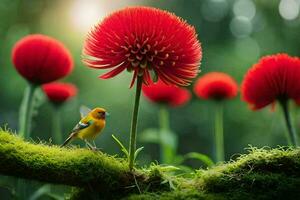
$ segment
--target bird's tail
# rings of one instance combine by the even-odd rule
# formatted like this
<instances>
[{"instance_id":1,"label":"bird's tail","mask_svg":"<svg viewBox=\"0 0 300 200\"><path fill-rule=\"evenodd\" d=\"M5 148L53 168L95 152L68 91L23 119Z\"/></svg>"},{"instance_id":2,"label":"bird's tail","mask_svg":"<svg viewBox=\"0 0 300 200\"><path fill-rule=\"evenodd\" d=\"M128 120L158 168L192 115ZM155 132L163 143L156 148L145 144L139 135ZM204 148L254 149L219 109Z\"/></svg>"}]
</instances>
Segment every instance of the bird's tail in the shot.
<instances>
[{"instance_id":1,"label":"bird's tail","mask_svg":"<svg viewBox=\"0 0 300 200\"><path fill-rule=\"evenodd\" d=\"M75 135L75 133L71 133L70 135L64 142L60 147L64 147L65 145L69 144L74 137Z\"/></svg>"}]
</instances>

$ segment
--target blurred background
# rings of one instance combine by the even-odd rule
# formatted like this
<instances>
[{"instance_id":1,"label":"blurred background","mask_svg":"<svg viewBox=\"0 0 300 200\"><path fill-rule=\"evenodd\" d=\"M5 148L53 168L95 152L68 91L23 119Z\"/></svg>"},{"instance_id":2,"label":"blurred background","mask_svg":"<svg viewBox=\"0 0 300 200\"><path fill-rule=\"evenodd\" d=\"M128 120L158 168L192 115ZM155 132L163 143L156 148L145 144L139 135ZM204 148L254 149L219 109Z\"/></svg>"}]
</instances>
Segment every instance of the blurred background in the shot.
<instances>
[{"instance_id":1,"label":"blurred background","mask_svg":"<svg viewBox=\"0 0 300 200\"><path fill-rule=\"evenodd\" d=\"M0 0L0 89L1 93L0 102L0 121L1 127L6 126L14 131L18 129L18 112L26 84L25 80L16 72L11 61L11 50L14 43L24 36L34 33L42 33L56 38L64 43L71 51L75 62L75 69L71 75L61 81L75 83L79 89L79 93L77 97L64 105L62 115L63 132L65 138L79 119L79 105L85 105L91 107L100 106L106 108L110 113L104 133L96 141L98 147L110 154L120 154L119 148L110 135L116 135L128 147L129 133L134 94L134 89L129 89L131 74L125 73L108 80L101 80L97 77L105 71L91 69L83 65L81 61L81 54L83 42L87 33L91 27L112 11L132 5L143 5L152 6L168 10L185 19L196 28L203 50L203 57L200 76L211 71L220 71L231 74L240 84L247 70L263 55L284 52L294 56L300 56L300 19L299 14L300 0L188 0L157 1L143 0L63 0ZM255 112L251 111L239 96L233 100L227 101L225 106L224 121L225 151L227 160L245 151L249 144L259 147L268 146L286 145L285 133L286 129L279 107L273 111L271 107ZM178 148L177 153L182 155L192 151L203 153L213 158L213 103L198 99L194 94L192 100L184 107L170 109L171 128L178 137ZM52 108L50 104L45 101L41 104L38 115L34 119L34 124L32 136L33 140L44 140L48 141L51 136L51 117ZM140 111L138 133L150 128L158 127L157 117L158 107L142 97ZM156 144L138 142L138 146L145 146L138 160L141 165L147 165L152 161L159 160L159 152ZM300 131L300 117L294 104L291 112L294 116L296 128ZM188 161L187 165L197 168L201 166L200 162ZM83 145L79 141L73 144ZM188 88L192 91L192 85Z\"/></svg>"}]
</instances>

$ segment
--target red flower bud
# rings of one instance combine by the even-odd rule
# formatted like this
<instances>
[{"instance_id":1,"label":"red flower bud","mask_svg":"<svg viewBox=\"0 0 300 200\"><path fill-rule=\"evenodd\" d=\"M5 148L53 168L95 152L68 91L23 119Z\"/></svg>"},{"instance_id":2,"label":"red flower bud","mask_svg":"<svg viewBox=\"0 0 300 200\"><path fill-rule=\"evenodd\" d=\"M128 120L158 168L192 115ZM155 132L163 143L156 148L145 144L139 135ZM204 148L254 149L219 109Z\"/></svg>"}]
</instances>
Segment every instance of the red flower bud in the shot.
<instances>
[{"instance_id":1,"label":"red flower bud","mask_svg":"<svg viewBox=\"0 0 300 200\"><path fill-rule=\"evenodd\" d=\"M73 63L72 58L70 52L66 49L62 43L50 37L44 35L36 34L27 36L18 41L13 48L12 53L12 60L15 67L19 73L21 75L30 82L36 84L41 84L51 82L63 77L67 75L72 71L73 67Z\"/></svg>"},{"instance_id":2,"label":"red flower bud","mask_svg":"<svg viewBox=\"0 0 300 200\"><path fill-rule=\"evenodd\" d=\"M145 85L142 87L143 93L146 98L155 103L164 104L175 107L183 105L189 101L191 97L190 93L187 89L178 87L173 85L167 85L161 81L152 84L147 86Z\"/></svg>"},{"instance_id":3,"label":"red flower bud","mask_svg":"<svg viewBox=\"0 0 300 200\"><path fill-rule=\"evenodd\" d=\"M44 92L48 98L52 103L59 104L63 103L68 100L77 95L77 89L75 85L69 83L51 82L53 83L49 83L42 85L42 88Z\"/></svg>"},{"instance_id":4,"label":"red flower bud","mask_svg":"<svg viewBox=\"0 0 300 200\"><path fill-rule=\"evenodd\" d=\"M206 74L198 79L194 86L194 91L197 96L204 99L222 100L232 98L236 96L238 91L238 86L236 82L232 77L225 73L217 72L211 72Z\"/></svg>"}]
</instances>

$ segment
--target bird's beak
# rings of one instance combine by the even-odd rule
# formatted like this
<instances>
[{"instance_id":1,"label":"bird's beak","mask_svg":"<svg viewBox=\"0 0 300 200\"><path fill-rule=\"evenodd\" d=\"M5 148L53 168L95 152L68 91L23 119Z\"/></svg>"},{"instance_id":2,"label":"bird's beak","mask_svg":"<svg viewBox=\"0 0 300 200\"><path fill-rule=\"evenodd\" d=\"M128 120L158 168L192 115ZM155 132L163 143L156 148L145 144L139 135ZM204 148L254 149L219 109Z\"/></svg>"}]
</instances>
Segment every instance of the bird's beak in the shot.
<instances>
[{"instance_id":1,"label":"bird's beak","mask_svg":"<svg viewBox=\"0 0 300 200\"><path fill-rule=\"evenodd\" d=\"M111 115L107 112L105 112L105 116L109 116Z\"/></svg>"}]
</instances>

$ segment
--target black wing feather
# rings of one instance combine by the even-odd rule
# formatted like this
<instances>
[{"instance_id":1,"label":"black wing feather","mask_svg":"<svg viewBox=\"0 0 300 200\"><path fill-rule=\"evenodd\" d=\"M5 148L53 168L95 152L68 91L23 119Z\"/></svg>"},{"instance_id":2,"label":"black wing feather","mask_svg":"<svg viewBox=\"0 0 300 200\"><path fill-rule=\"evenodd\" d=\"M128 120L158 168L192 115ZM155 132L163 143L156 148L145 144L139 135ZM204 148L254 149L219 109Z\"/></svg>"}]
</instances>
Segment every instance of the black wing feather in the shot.
<instances>
[{"instance_id":1,"label":"black wing feather","mask_svg":"<svg viewBox=\"0 0 300 200\"><path fill-rule=\"evenodd\" d=\"M76 132L77 132L90 126L93 122L91 119L90 121L87 122L89 123L84 123L80 122L74 127L72 131L73 133Z\"/></svg>"}]
</instances>

